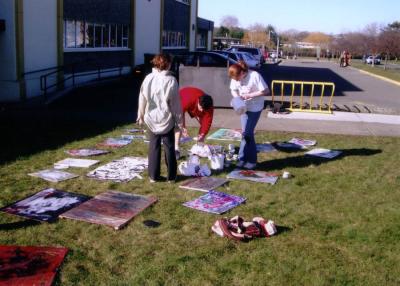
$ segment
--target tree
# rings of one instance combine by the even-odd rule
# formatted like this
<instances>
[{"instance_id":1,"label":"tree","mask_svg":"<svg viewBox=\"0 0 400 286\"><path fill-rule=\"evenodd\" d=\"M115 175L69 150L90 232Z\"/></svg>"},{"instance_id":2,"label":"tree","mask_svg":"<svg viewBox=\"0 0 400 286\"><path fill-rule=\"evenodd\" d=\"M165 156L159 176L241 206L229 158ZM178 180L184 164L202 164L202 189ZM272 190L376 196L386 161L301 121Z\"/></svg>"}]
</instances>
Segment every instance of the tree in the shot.
<instances>
[{"instance_id":1,"label":"tree","mask_svg":"<svg viewBox=\"0 0 400 286\"><path fill-rule=\"evenodd\" d=\"M266 33L266 29L263 25L259 24L254 24L247 29L244 34L243 41L243 42L252 46L261 47L266 45L268 41L268 37Z\"/></svg>"},{"instance_id":2,"label":"tree","mask_svg":"<svg viewBox=\"0 0 400 286\"><path fill-rule=\"evenodd\" d=\"M384 69L386 69L387 63L388 57L389 59L392 54L392 56L399 57L400 53L400 23L398 22L394 22L383 29L378 38L378 47L385 55L385 64Z\"/></svg>"},{"instance_id":3,"label":"tree","mask_svg":"<svg viewBox=\"0 0 400 286\"><path fill-rule=\"evenodd\" d=\"M220 22L220 26L224 26L228 28L239 27L239 21L237 17L230 15L225 15L227 16L223 16Z\"/></svg>"},{"instance_id":4,"label":"tree","mask_svg":"<svg viewBox=\"0 0 400 286\"><path fill-rule=\"evenodd\" d=\"M229 28L228 28L224 26L219 26L221 27L217 28L215 35L218 37L228 37L230 33L230 32Z\"/></svg>"}]
</instances>

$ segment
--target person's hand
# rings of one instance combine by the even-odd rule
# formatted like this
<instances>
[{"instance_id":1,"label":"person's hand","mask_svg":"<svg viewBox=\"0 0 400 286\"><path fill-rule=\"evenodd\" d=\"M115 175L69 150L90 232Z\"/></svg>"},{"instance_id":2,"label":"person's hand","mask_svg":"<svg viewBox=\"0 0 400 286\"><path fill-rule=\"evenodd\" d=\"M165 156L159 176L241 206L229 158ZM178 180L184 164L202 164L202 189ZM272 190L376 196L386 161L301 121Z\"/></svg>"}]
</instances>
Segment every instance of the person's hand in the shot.
<instances>
[{"instance_id":1,"label":"person's hand","mask_svg":"<svg viewBox=\"0 0 400 286\"><path fill-rule=\"evenodd\" d=\"M189 135L187 129L184 127L181 128L182 136L185 137L189 137Z\"/></svg>"},{"instance_id":2,"label":"person's hand","mask_svg":"<svg viewBox=\"0 0 400 286\"><path fill-rule=\"evenodd\" d=\"M247 100L251 98L252 97L248 94L243 94L240 96L243 100Z\"/></svg>"},{"instance_id":3,"label":"person's hand","mask_svg":"<svg viewBox=\"0 0 400 286\"><path fill-rule=\"evenodd\" d=\"M144 123L144 122L143 118L138 118L136 122L138 125L143 125Z\"/></svg>"},{"instance_id":4,"label":"person's hand","mask_svg":"<svg viewBox=\"0 0 400 286\"><path fill-rule=\"evenodd\" d=\"M197 144L201 144L200 145L204 144L205 137L204 134L199 134L197 138L196 137Z\"/></svg>"}]
</instances>

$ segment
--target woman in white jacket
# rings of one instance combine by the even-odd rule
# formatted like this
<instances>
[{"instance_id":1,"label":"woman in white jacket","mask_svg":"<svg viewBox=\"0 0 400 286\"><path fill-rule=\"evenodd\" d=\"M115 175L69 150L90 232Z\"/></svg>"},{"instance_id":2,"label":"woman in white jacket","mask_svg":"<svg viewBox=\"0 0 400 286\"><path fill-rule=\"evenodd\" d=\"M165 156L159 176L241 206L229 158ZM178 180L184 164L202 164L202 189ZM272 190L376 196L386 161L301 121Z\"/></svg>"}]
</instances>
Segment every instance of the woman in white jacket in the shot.
<instances>
[{"instance_id":1,"label":"woman in white jacket","mask_svg":"<svg viewBox=\"0 0 400 286\"><path fill-rule=\"evenodd\" d=\"M153 182L160 180L161 146L161 139L163 143L166 163L168 171L167 178L168 181L175 181L177 173L177 164L174 145L176 128L180 129L182 126L182 113L177 80L170 74L169 70L171 66L171 56L164 54L160 54L155 56L152 62L154 67L151 74L147 75L143 82L140 90L137 122L141 124L145 123L148 128L150 143L149 142L148 160L150 181Z\"/></svg>"}]
</instances>

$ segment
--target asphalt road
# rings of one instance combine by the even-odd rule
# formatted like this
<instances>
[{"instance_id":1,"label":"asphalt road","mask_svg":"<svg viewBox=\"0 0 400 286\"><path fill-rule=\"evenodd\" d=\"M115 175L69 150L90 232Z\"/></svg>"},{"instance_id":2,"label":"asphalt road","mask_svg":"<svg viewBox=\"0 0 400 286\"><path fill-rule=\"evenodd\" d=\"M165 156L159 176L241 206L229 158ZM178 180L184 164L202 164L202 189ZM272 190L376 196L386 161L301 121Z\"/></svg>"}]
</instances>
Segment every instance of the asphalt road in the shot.
<instances>
[{"instance_id":1,"label":"asphalt road","mask_svg":"<svg viewBox=\"0 0 400 286\"><path fill-rule=\"evenodd\" d=\"M336 62L332 62L311 60L300 60L286 60L277 65L265 65L261 71L269 86L272 80L320 81L335 83L335 93L333 101L333 106L334 110L367 113L391 114L400 115L400 86L363 73L356 69L351 67L341 68ZM289 97L285 97L285 100L289 101ZM309 99L305 98L306 103ZM300 99L298 97L295 101Z\"/></svg>"}]
</instances>

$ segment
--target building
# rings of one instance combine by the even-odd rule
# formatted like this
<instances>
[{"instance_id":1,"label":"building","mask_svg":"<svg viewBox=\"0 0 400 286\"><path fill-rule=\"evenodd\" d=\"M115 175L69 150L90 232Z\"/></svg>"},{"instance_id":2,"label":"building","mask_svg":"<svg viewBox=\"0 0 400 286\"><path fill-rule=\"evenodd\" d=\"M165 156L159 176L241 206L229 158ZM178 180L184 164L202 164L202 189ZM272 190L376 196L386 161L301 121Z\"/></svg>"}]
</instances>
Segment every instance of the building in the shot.
<instances>
[{"instance_id":1,"label":"building","mask_svg":"<svg viewBox=\"0 0 400 286\"><path fill-rule=\"evenodd\" d=\"M198 17L198 0L42 0L38 1L24 0L0 0L0 102L25 100L96 79L130 73L135 66L143 64L145 54L155 54L160 52L175 53L184 51L207 50L211 49L213 22Z\"/></svg>"}]
</instances>

